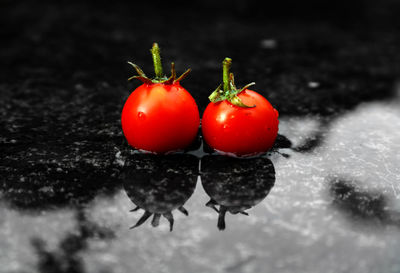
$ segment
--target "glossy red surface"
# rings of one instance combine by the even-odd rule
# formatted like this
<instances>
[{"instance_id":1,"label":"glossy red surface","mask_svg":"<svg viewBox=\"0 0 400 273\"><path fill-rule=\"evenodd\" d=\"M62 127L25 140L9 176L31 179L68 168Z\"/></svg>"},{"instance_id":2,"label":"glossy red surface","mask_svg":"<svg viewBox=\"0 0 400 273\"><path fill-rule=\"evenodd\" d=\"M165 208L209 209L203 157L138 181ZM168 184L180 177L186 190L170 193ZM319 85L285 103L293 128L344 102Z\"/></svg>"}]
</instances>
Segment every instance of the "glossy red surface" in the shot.
<instances>
[{"instance_id":1,"label":"glossy red surface","mask_svg":"<svg viewBox=\"0 0 400 273\"><path fill-rule=\"evenodd\" d=\"M216 103L210 103L207 107L202 118L202 131L206 142L213 148L221 152L234 154L239 156L252 155L269 150L273 145L278 132L278 111L262 96L254 91L246 89L237 96L247 105L257 105L252 108L245 108L234 105L227 101L223 101Z\"/></svg>"},{"instance_id":2,"label":"glossy red surface","mask_svg":"<svg viewBox=\"0 0 400 273\"><path fill-rule=\"evenodd\" d=\"M136 89L128 98L123 108L121 120L123 132L129 144L135 148L158 153L163 153L183 149L192 143L197 133L200 121L198 109L195 101L188 91L178 84L169 85L163 84L143 84Z\"/></svg>"}]
</instances>

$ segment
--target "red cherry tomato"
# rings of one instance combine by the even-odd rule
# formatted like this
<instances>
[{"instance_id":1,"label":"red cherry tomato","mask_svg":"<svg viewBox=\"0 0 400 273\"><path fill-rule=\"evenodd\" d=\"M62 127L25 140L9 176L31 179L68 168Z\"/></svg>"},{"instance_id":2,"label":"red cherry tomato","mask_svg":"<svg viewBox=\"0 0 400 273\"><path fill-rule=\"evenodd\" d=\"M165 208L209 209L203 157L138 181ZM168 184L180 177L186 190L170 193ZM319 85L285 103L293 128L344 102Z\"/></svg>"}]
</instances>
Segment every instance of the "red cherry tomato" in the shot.
<instances>
[{"instance_id":1,"label":"red cherry tomato","mask_svg":"<svg viewBox=\"0 0 400 273\"><path fill-rule=\"evenodd\" d=\"M277 136L279 120L278 119L278 111L261 95L254 91L247 89L252 83L238 90L234 83L233 74L228 72L232 61L230 58L226 58L223 63L223 89L221 84L209 97L211 101L204 112L202 119L202 129L203 137L210 147L218 151L229 155L242 156L251 156L268 151L273 145Z\"/></svg>"},{"instance_id":2,"label":"red cherry tomato","mask_svg":"<svg viewBox=\"0 0 400 273\"><path fill-rule=\"evenodd\" d=\"M188 91L181 87L180 82L188 73L190 69L177 78L173 62L171 65L171 76L168 78L163 74L160 54L160 50L157 43L154 43L151 51L153 58L156 77L150 80L137 65L130 63L136 70L139 75L130 78L137 78L143 82L128 98L122 110L121 122L123 132L129 144L135 148L156 153L165 153L183 149L190 145L196 137L198 130L200 121L198 109L195 101Z\"/></svg>"},{"instance_id":3,"label":"red cherry tomato","mask_svg":"<svg viewBox=\"0 0 400 273\"><path fill-rule=\"evenodd\" d=\"M199 126L199 114L197 106L192 96L178 83L170 85L159 83L154 84L144 84L138 87L128 98L123 108L121 121L124 134L129 144L138 149L159 153L183 149L192 143L196 136Z\"/></svg>"},{"instance_id":4,"label":"red cherry tomato","mask_svg":"<svg viewBox=\"0 0 400 273\"><path fill-rule=\"evenodd\" d=\"M208 105L202 117L202 130L205 141L213 148L222 152L234 154L240 156L252 155L264 152L270 149L273 145L277 136L278 130L278 112L264 97L252 90L247 89L238 94L243 103L257 106L250 108L245 108L234 105L226 100Z\"/></svg>"}]
</instances>

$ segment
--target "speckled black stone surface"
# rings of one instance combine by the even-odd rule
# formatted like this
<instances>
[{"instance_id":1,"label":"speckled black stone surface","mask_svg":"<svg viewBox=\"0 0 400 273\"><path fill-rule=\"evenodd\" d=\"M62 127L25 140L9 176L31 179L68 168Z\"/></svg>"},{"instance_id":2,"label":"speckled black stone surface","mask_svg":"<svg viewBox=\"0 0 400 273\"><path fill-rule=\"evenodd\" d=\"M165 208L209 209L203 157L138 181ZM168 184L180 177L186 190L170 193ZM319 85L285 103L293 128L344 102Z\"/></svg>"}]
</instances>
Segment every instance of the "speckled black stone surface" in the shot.
<instances>
[{"instance_id":1,"label":"speckled black stone surface","mask_svg":"<svg viewBox=\"0 0 400 273\"><path fill-rule=\"evenodd\" d=\"M258 0L244 4L213 3L209 1L133 3L114 1L2 1L0 11L0 186L0 273L121 272L336 272L400 272L400 130L400 89L398 83L400 71L398 4L389 0L379 4L359 0L350 5L342 1L322 6L311 0L292 6L291 0L269 5L269 11L258 8ZM280 133L274 149L264 156L250 159L233 159L211 153L200 137L186 153L166 156L145 155L131 149L123 137L120 125L120 113L125 100L139 83L126 81L134 72L125 61L134 61L151 75L152 63L149 49L156 40L161 46L165 67L173 60L179 73L191 66L192 74L181 83L196 99L201 115L208 102L207 97L219 84L221 77L221 62L227 55L233 59L233 71L239 86L255 80L254 89L265 96L280 113Z\"/></svg>"}]
</instances>

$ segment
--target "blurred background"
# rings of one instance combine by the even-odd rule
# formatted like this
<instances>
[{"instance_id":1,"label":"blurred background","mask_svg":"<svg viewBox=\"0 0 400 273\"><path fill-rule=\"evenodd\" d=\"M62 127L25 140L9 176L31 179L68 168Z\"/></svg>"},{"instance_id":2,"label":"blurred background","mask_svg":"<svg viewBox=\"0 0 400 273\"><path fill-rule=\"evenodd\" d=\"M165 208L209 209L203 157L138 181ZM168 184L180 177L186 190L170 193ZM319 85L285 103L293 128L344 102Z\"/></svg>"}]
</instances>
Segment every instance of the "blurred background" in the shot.
<instances>
[{"instance_id":1,"label":"blurred background","mask_svg":"<svg viewBox=\"0 0 400 273\"><path fill-rule=\"evenodd\" d=\"M207 96L221 81L221 61L226 55L234 59L233 69L240 84L255 81L260 92L267 94L275 106L279 106L283 114L301 114L309 111L323 113L349 107L354 104L351 98L342 99L348 92L357 99L368 100L372 97L390 95L381 93L382 85L393 82L399 70L398 38L400 2L392 0L319 1L315 0L295 1L288 0L276 1L209 1L27 1L2 0L0 13L2 42L0 54L1 82L5 84L9 83L16 88L31 86L66 88L77 87L112 86L113 92L126 92L135 87L137 83L127 84L126 79L134 73L125 61L133 61L142 67L150 75L152 71L152 61L148 50L155 41L159 43L163 51L165 70L169 66L169 62L176 61L178 72L191 66L193 73L184 83L203 109L207 103ZM319 82L319 99L314 99L315 91L307 87L309 82ZM321 100L328 102L322 108L318 105ZM335 76L341 75L340 83Z\"/></svg>"}]
</instances>

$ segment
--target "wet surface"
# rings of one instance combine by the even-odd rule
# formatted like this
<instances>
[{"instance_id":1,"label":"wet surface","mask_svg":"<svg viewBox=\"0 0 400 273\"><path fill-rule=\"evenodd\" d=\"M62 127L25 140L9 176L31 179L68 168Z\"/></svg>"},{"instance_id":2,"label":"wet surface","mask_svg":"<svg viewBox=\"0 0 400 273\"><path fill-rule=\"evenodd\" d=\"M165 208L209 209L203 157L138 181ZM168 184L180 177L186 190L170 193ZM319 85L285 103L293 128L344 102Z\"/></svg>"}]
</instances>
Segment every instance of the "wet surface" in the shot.
<instances>
[{"instance_id":1,"label":"wet surface","mask_svg":"<svg viewBox=\"0 0 400 273\"><path fill-rule=\"evenodd\" d=\"M252 18L216 9L211 11L200 3L196 12L184 5L168 14L156 9L152 13L158 20L148 20L148 15L138 6L119 3L44 2L40 3L6 1L0 12L5 27L0 30L4 39L0 53L0 216L0 273L55 272L110 272L283 272L400 272L400 89L397 83L400 72L399 35L396 25L341 24L322 20L317 23L308 21L268 20L258 13ZM190 66L193 72L182 84L195 97L201 114L208 103L207 96L220 83L220 63L225 56L231 56L238 84L256 81L254 89L267 97L280 114L279 135L273 149L265 155L244 159L215 155L200 137L183 153L161 156L140 153L127 146L120 127L120 115L123 103L137 84L125 82L133 73L125 61L132 60L151 75L151 58L148 51L153 41L159 41L166 63L174 60L179 74Z\"/></svg>"},{"instance_id":2,"label":"wet surface","mask_svg":"<svg viewBox=\"0 0 400 273\"><path fill-rule=\"evenodd\" d=\"M273 186L275 181L275 171L272 162L267 158L259 157L250 159L228 158L225 156L206 156L201 159L201 169L200 167L202 185L204 190L211 199L205 205L215 210L218 214L218 227L221 231L226 228L225 219L225 213L249 215L246 211L259 203L266 197Z\"/></svg>"},{"instance_id":3,"label":"wet surface","mask_svg":"<svg viewBox=\"0 0 400 273\"><path fill-rule=\"evenodd\" d=\"M159 225L160 217L162 216L167 219L170 225L170 231L172 231L174 220L172 212L177 209L185 215L190 215L183 206L193 193L197 182L199 160L194 156L184 154L166 155L136 154L131 158L128 166L123 174L124 188L127 195L136 206L132 211L144 210L144 213L137 223L130 228L137 227L144 223L149 217L154 216L151 224L155 227Z\"/></svg>"}]
</instances>

